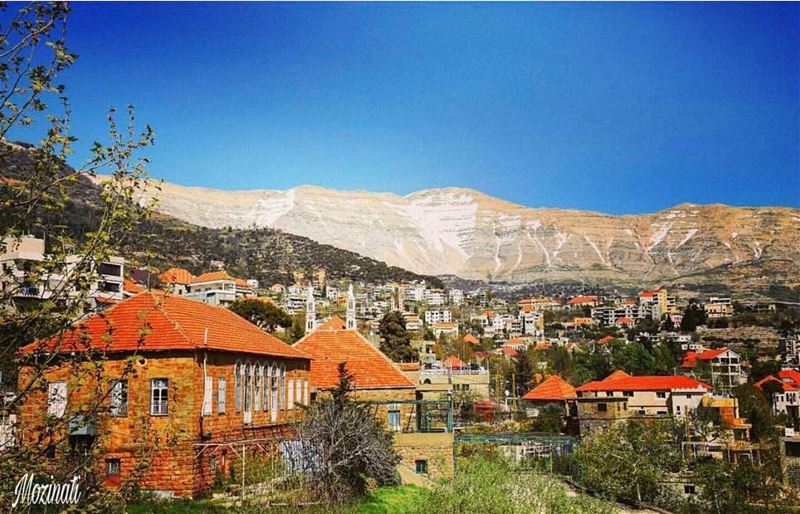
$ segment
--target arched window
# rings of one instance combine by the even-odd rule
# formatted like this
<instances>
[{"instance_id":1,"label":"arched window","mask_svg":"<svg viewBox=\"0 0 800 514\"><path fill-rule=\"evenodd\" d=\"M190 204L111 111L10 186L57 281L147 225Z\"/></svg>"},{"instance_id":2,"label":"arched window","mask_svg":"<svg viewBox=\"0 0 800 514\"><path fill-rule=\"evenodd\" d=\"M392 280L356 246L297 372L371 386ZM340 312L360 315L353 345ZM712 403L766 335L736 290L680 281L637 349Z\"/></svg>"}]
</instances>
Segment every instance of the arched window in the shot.
<instances>
[{"instance_id":1,"label":"arched window","mask_svg":"<svg viewBox=\"0 0 800 514\"><path fill-rule=\"evenodd\" d=\"M237 361L235 365L234 372L235 378L235 408L236 412L240 412L242 409L242 367L241 363Z\"/></svg>"},{"instance_id":2,"label":"arched window","mask_svg":"<svg viewBox=\"0 0 800 514\"><path fill-rule=\"evenodd\" d=\"M280 374L280 394L281 398L280 400L281 408L285 410L287 407L286 397L287 391L286 376L286 372L285 365L281 363Z\"/></svg>"},{"instance_id":3,"label":"arched window","mask_svg":"<svg viewBox=\"0 0 800 514\"><path fill-rule=\"evenodd\" d=\"M278 385L279 381L279 369L276 363L273 363L271 367L271 417L272 421L276 421L278 417L279 403Z\"/></svg>"},{"instance_id":4,"label":"arched window","mask_svg":"<svg viewBox=\"0 0 800 514\"><path fill-rule=\"evenodd\" d=\"M261 365L261 383L264 384L262 388L264 391L264 398L262 402L261 401L261 406L266 413L269 409L269 363Z\"/></svg>"},{"instance_id":5,"label":"arched window","mask_svg":"<svg viewBox=\"0 0 800 514\"><path fill-rule=\"evenodd\" d=\"M254 388L254 399L253 408L255 412L261 410L262 390L262 377L263 367L259 362L254 368L255 375Z\"/></svg>"},{"instance_id":6,"label":"arched window","mask_svg":"<svg viewBox=\"0 0 800 514\"><path fill-rule=\"evenodd\" d=\"M249 362L245 364L244 389L244 408L245 412L251 412L252 398L252 367Z\"/></svg>"}]
</instances>

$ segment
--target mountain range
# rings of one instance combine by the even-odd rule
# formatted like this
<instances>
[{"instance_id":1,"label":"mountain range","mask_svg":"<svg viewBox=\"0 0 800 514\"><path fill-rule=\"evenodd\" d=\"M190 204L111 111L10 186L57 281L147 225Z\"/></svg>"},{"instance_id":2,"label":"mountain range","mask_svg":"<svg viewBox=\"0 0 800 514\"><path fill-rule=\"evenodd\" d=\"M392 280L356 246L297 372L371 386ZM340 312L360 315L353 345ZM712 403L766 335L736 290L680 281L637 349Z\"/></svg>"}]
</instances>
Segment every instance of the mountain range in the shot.
<instances>
[{"instance_id":1,"label":"mountain range","mask_svg":"<svg viewBox=\"0 0 800 514\"><path fill-rule=\"evenodd\" d=\"M227 191L162 183L159 190L148 188L144 200L158 199L157 211L192 224L212 228L243 228L267 227L302 236L424 275L453 275L467 279L521 283L543 280L635 284L700 283L710 280L731 286L760 290L777 286L795 289L800 281L800 209L785 207L741 207L683 204L656 213L618 216L587 211L525 207L469 189L447 188L425 190L406 195L357 191L341 191L305 185L285 191L267 190Z\"/></svg>"}]
</instances>

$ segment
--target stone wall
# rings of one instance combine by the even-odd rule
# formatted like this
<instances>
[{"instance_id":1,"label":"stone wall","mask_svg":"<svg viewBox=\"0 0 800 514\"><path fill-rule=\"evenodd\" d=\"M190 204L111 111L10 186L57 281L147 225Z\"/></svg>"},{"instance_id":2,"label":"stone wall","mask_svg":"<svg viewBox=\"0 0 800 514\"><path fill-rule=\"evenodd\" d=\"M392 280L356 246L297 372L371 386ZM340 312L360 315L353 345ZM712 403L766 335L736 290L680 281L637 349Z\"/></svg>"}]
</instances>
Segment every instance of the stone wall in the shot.
<instances>
[{"instance_id":1,"label":"stone wall","mask_svg":"<svg viewBox=\"0 0 800 514\"><path fill-rule=\"evenodd\" d=\"M454 435L450 433L397 433L394 439L394 448L402 458L401 465L411 470L416 470L416 461L421 460L427 461L428 473L429 478L452 476L454 471Z\"/></svg>"}]
</instances>

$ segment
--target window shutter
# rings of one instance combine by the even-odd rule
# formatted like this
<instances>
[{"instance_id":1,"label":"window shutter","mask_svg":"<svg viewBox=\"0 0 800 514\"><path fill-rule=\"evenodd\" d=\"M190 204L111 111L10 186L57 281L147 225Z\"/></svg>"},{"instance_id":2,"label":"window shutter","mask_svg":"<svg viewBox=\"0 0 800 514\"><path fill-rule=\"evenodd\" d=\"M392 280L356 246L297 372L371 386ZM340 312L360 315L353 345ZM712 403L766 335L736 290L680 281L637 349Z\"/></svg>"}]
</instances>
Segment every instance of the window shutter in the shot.
<instances>
[{"instance_id":1,"label":"window shutter","mask_svg":"<svg viewBox=\"0 0 800 514\"><path fill-rule=\"evenodd\" d=\"M213 378L206 376L205 378L204 393L203 410L202 412L203 416L210 416L212 413L212 405L213 383Z\"/></svg>"},{"instance_id":2,"label":"window shutter","mask_svg":"<svg viewBox=\"0 0 800 514\"><path fill-rule=\"evenodd\" d=\"M294 380L289 378L288 383L288 389L287 393L288 395L286 408L290 410L294 408Z\"/></svg>"},{"instance_id":3,"label":"window shutter","mask_svg":"<svg viewBox=\"0 0 800 514\"><path fill-rule=\"evenodd\" d=\"M226 410L226 383L225 378L219 378L218 389L218 411L220 414L224 414Z\"/></svg>"},{"instance_id":4,"label":"window shutter","mask_svg":"<svg viewBox=\"0 0 800 514\"><path fill-rule=\"evenodd\" d=\"M57 418L62 418L65 414L67 403L67 386L66 382L51 382L48 387L48 414Z\"/></svg>"}]
</instances>

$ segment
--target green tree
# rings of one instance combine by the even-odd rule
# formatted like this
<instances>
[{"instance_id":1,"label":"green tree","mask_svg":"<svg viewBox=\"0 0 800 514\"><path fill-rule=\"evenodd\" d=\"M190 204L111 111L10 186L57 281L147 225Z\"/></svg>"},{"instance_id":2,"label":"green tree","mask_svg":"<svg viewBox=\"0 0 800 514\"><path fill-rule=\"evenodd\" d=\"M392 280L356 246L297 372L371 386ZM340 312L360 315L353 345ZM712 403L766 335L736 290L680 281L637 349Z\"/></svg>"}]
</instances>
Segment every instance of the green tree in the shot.
<instances>
[{"instance_id":1,"label":"green tree","mask_svg":"<svg viewBox=\"0 0 800 514\"><path fill-rule=\"evenodd\" d=\"M763 392L750 383L738 385L733 391L734 396L738 401L740 415L746 418L752 426L751 435L755 441L769 438L774 432L774 426L776 422L772 413L769 401Z\"/></svg>"},{"instance_id":2,"label":"green tree","mask_svg":"<svg viewBox=\"0 0 800 514\"><path fill-rule=\"evenodd\" d=\"M706 317L704 309L697 300L692 300L687 307L680 324L680 330L684 332L694 332L699 325L704 325L706 321Z\"/></svg>"},{"instance_id":3,"label":"green tree","mask_svg":"<svg viewBox=\"0 0 800 514\"><path fill-rule=\"evenodd\" d=\"M671 420L645 420L634 419L616 423L606 429L593 432L582 440L575 454L575 458L579 471L578 480L589 488L612 498L633 501L637 503L651 502L662 494L664 476L679 469L681 462L681 451L674 438L675 428Z\"/></svg>"},{"instance_id":4,"label":"green tree","mask_svg":"<svg viewBox=\"0 0 800 514\"><path fill-rule=\"evenodd\" d=\"M293 323L292 317L286 311L270 302L254 298L243 298L237 300L230 306L230 310L254 324L260 328L268 332L272 332L279 326L285 328L291 327Z\"/></svg>"},{"instance_id":5,"label":"green tree","mask_svg":"<svg viewBox=\"0 0 800 514\"><path fill-rule=\"evenodd\" d=\"M392 311L383 316L378 329L381 339L380 350L388 357L396 362L412 362L419 359L418 351L411 346L411 338L405 328L405 321L401 313L397 311Z\"/></svg>"}]
</instances>

